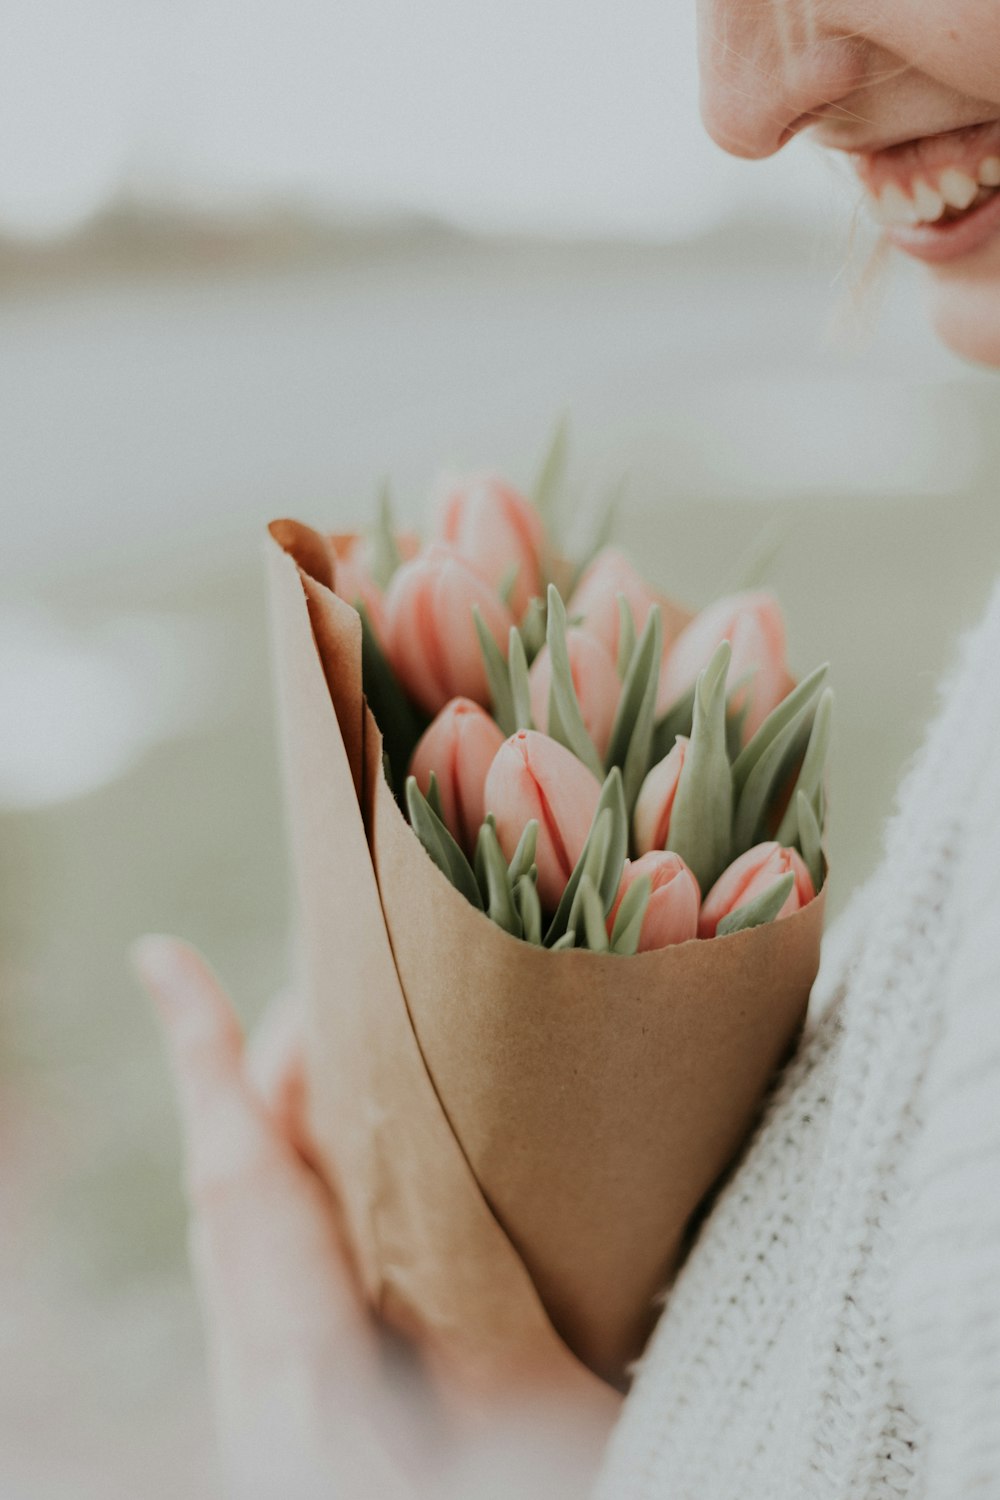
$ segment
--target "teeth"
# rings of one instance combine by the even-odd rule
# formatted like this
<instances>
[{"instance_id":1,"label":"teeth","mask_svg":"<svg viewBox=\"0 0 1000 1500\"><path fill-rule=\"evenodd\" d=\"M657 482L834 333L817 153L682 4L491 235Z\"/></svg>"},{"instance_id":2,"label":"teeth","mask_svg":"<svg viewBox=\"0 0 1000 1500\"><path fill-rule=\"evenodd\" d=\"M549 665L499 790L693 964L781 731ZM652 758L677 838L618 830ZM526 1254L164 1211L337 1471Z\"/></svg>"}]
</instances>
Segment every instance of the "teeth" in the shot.
<instances>
[{"instance_id":1,"label":"teeth","mask_svg":"<svg viewBox=\"0 0 1000 1500\"><path fill-rule=\"evenodd\" d=\"M914 203L897 184L889 183L883 189L878 199L876 213L879 222L886 226L910 225L916 222L917 216Z\"/></svg>"},{"instance_id":2,"label":"teeth","mask_svg":"<svg viewBox=\"0 0 1000 1500\"><path fill-rule=\"evenodd\" d=\"M989 187L995 187L1000 186L1000 156L993 156L984 160L980 165L978 172L978 180L981 185Z\"/></svg>"},{"instance_id":3,"label":"teeth","mask_svg":"<svg viewBox=\"0 0 1000 1500\"><path fill-rule=\"evenodd\" d=\"M945 200L941 193L932 188L925 179L917 179L913 184L913 199L917 220L924 222L933 222L940 218L945 208Z\"/></svg>"},{"instance_id":4,"label":"teeth","mask_svg":"<svg viewBox=\"0 0 1000 1500\"><path fill-rule=\"evenodd\" d=\"M956 210L963 211L969 207L979 191L979 186L975 179L964 172L954 169L948 169L941 174L938 186L945 203Z\"/></svg>"}]
</instances>

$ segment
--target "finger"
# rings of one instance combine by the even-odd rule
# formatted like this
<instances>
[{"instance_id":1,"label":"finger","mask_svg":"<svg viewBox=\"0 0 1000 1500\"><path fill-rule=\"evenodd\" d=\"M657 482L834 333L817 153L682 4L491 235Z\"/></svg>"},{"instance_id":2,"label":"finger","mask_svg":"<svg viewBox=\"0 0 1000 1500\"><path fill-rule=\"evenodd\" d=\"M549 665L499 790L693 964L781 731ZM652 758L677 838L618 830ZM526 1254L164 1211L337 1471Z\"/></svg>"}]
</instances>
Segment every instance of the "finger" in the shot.
<instances>
[{"instance_id":1,"label":"finger","mask_svg":"<svg viewBox=\"0 0 1000 1500\"><path fill-rule=\"evenodd\" d=\"M239 1022L221 986L195 951L174 939L149 937L136 946L135 963L160 1015L175 1079L186 1148L186 1180L192 1208L192 1244L196 1273L216 1355L231 1369L251 1380L264 1360L328 1359L331 1348L348 1363L368 1341L367 1323L357 1297L328 1197L272 1120L247 1080Z\"/></svg>"},{"instance_id":2,"label":"finger","mask_svg":"<svg viewBox=\"0 0 1000 1500\"><path fill-rule=\"evenodd\" d=\"M259 1098L263 1101L278 1129L310 1166L316 1167L317 1156L308 1131L306 1101L306 1079L303 1050L304 1015L300 996L294 992L285 992L273 1000L251 1036L246 1053L247 1075Z\"/></svg>"}]
</instances>

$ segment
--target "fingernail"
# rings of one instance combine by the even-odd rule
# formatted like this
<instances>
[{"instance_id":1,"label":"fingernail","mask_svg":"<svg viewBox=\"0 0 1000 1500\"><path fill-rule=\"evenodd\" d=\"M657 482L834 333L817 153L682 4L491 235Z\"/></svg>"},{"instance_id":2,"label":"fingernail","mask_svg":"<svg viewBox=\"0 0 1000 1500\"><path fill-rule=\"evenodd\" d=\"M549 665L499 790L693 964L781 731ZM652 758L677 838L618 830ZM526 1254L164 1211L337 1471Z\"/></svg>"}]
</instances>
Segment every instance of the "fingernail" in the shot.
<instances>
[{"instance_id":1,"label":"fingernail","mask_svg":"<svg viewBox=\"0 0 1000 1500\"><path fill-rule=\"evenodd\" d=\"M175 1012L183 1009L197 997L197 990L183 945L169 936L149 934L137 940L131 948L131 960L136 973L160 1009Z\"/></svg>"}]
</instances>

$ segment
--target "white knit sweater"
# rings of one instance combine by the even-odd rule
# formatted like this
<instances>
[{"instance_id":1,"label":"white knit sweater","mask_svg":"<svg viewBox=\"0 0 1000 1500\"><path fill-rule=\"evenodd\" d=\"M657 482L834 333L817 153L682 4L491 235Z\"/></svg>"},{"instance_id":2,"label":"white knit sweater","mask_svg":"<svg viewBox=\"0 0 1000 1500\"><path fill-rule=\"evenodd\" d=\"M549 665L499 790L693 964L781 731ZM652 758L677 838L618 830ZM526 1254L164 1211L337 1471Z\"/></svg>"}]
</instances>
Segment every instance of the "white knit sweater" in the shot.
<instances>
[{"instance_id":1,"label":"white knit sweater","mask_svg":"<svg viewBox=\"0 0 1000 1500\"><path fill-rule=\"evenodd\" d=\"M968 638L928 741L903 785L881 867L828 938L807 1034L748 1153L721 1195L674 1289L637 1375L598 1487L600 1500L866 1500L884 1497L960 1500L1000 1497L1000 587L981 626Z\"/></svg>"}]
</instances>

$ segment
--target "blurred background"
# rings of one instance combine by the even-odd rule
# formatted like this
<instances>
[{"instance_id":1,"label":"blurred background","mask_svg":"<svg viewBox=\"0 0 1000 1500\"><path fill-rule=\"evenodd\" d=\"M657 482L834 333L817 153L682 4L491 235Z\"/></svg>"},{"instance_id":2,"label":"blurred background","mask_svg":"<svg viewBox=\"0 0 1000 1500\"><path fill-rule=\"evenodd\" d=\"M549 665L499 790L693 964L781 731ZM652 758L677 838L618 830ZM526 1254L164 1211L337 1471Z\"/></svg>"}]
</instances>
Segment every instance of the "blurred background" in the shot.
<instances>
[{"instance_id":1,"label":"blurred background","mask_svg":"<svg viewBox=\"0 0 1000 1500\"><path fill-rule=\"evenodd\" d=\"M998 556L1000 435L995 387L936 348L907 273L878 264L849 179L804 145L767 164L733 163L706 140L697 121L692 1L476 0L284 0L6 0L0 77L0 450L3 455L0 658L0 1495L116 1499L215 1496L196 1313L185 1271L177 1141L154 1025L126 968L126 945L144 929L179 931L205 948L251 1019L288 974L291 904L273 731L261 560L264 521L288 513L335 530L363 520L385 475L404 518L418 518L438 468L495 466L528 484L560 412L573 420L573 492L580 526L622 475L628 482L621 537L669 592L696 606L757 571L786 601L794 668L830 658L838 697L832 845L834 911L873 865L895 782L914 749L961 630L982 612Z\"/></svg>"}]
</instances>

